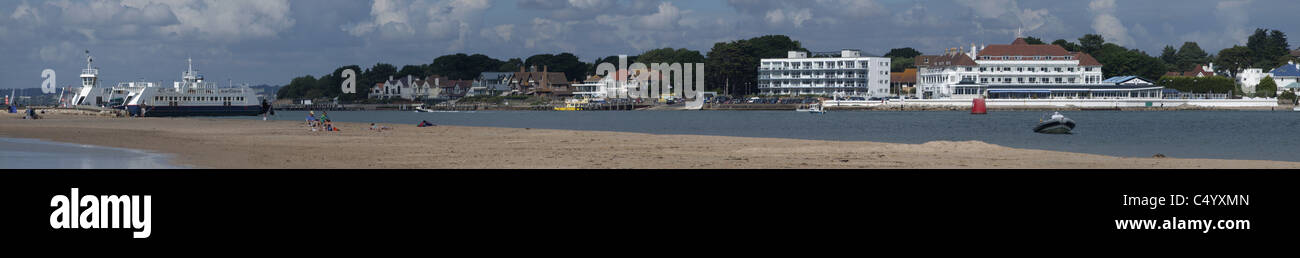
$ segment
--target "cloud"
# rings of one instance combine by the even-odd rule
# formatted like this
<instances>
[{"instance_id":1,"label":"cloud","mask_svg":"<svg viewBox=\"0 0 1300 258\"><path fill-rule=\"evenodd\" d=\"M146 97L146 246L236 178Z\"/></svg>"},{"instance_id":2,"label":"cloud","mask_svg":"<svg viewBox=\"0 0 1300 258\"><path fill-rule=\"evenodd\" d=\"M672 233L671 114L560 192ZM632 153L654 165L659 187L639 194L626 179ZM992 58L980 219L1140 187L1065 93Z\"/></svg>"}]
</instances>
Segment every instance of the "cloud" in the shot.
<instances>
[{"instance_id":1,"label":"cloud","mask_svg":"<svg viewBox=\"0 0 1300 258\"><path fill-rule=\"evenodd\" d=\"M1131 36L1129 36L1128 30L1118 18L1111 14L1098 14L1093 21L1092 28L1098 33L1105 38L1107 42L1123 46L1132 46L1133 42Z\"/></svg>"},{"instance_id":2,"label":"cloud","mask_svg":"<svg viewBox=\"0 0 1300 258\"><path fill-rule=\"evenodd\" d=\"M1231 44L1237 44L1246 45L1249 35L1254 32L1246 28L1250 18L1248 11L1251 10L1253 0L1239 0L1237 1L1227 1L1219 2L1216 6L1215 15L1218 20L1224 27L1224 31L1220 40L1225 42L1221 42L1225 47Z\"/></svg>"},{"instance_id":3,"label":"cloud","mask_svg":"<svg viewBox=\"0 0 1300 258\"><path fill-rule=\"evenodd\" d=\"M531 28L534 33L531 37L524 39L526 48L536 48L545 45L556 47L569 52L576 52L576 44L566 38L571 29L578 22L572 21L557 21L538 17L533 19Z\"/></svg>"},{"instance_id":4,"label":"cloud","mask_svg":"<svg viewBox=\"0 0 1300 258\"><path fill-rule=\"evenodd\" d=\"M873 16L885 15L889 13L886 9L875 0L817 0L812 3L800 1L754 0L728 0L727 3L741 13L751 15L765 21L772 26L784 26L788 23L796 28L801 28L810 21L821 24L837 24L861 20Z\"/></svg>"},{"instance_id":5,"label":"cloud","mask_svg":"<svg viewBox=\"0 0 1300 258\"><path fill-rule=\"evenodd\" d=\"M469 39L468 37L483 19L483 12L491 6L488 0L376 0L372 3L370 20L342 26L342 30L354 36L365 37L375 34L384 39L424 39L443 40L454 39L448 46L448 50L461 50Z\"/></svg>"},{"instance_id":6,"label":"cloud","mask_svg":"<svg viewBox=\"0 0 1300 258\"><path fill-rule=\"evenodd\" d=\"M668 47L662 44L666 40L682 38L686 35L685 31L696 31L696 26L702 26L702 21L696 18L689 18L693 12L688 10L682 10L669 2L660 2L652 13L646 14L615 15L603 14L597 16L593 25L597 25L609 28L608 30L601 30L601 34L594 34L593 40L602 41L612 41L625 44L636 50L647 50L653 48Z\"/></svg>"},{"instance_id":7,"label":"cloud","mask_svg":"<svg viewBox=\"0 0 1300 258\"><path fill-rule=\"evenodd\" d=\"M996 32L1012 35L1016 32L1021 31L1027 34L1035 32L1055 32L1064 31L1064 23L1047 9L1020 8L1018 2L1013 0L956 0L957 3L970 9L975 27L978 31L982 31L987 27Z\"/></svg>"},{"instance_id":8,"label":"cloud","mask_svg":"<svg viewBox=\"0 0 1300 258\"><path fill-rule=\"evenodd\" d=\"M223 42L234 42L252 38L271 38L295 26L295 20L289 16L290 4L287 0L80 0L46 1L37 7L24 2L20 4L9 18L40 26L49 21L58 22L57 27L45 28L44 30L61 30L81 35L92 42L106 35L116 39L160 36L166 39L196 39Z\"/></svg>"},{"instance_id":9,"label":"cloud","mask_svg":"<svg viewBox=\"0 0 1300 258\"><path fill-rule=\"evenodd\" d=\"M1113 43L1123 46L1134 47L1134 42L1128 31L1128 29L1115 14L1117 4L1115 0L1095 0L1089 3L1089 8L1095 15L1092 24L1092 29L1105 38L1107 42Z\"/></svg>"},{"instance_id":10,"label":"cloud","mask_svg":"<svg viewBox=\"0 0 1300 258\"><path fill-rule=\"evenodd\" d=\"M797 28L803 27L803 23L813 18L810 10L806 8L796 10L786 11L779 9L773 9L767 13L766 18L769 24L776 25L782 25L787 19Z\"/></svg>"},{"instance_id":11,"label":"cloud","mask_svg":"<svg viewBox=\"0 0 1300 258\"><path fill-rule=\"evenodd\" d=\"M507 42L511 40L514 31L515 25L513 24L502 24L489 29L488 28L483 29L480 33L481 36L485 38L489 38L494 40L498 40L502 42Z\"/></svg>"},{"instance_id":12,"label":"cloud","mask_svg":"<svg viewBox=\"0 0 1300 258\"><path fill-rule=\"evenodd\" d=\"M937 26L941 25L939 17L929 14L929 13L926 7L918 2L911 7L903 11L894 14L893 19L895 21L900 25L909 27L916 26Z\"/></svg>"},{"instance_id":13,"label":"cloud","mask_svg":"<svg viewBox=\"0 0 1300 258\"><path fill-rule=\"evenodd\" d=\"M673 28L681 18L681 10L670 3L666 2L662 2L658 7L658 12L638 18L638 22L645 28L652 29L666 29Z\"/></svg>"},{"instance_id":14,"label":"cloud","mask_svg":"<svg viewBox=\"0 0 1300 258\"><path fill-rule=\"evenodd\" d=\"M32 7L27 1L23 1L20 5L15 8L14 12L10 15L10 19L17 20L26 20L39 23L43 21L43 20L35 8Z\"/></svg>"}]
</instances>

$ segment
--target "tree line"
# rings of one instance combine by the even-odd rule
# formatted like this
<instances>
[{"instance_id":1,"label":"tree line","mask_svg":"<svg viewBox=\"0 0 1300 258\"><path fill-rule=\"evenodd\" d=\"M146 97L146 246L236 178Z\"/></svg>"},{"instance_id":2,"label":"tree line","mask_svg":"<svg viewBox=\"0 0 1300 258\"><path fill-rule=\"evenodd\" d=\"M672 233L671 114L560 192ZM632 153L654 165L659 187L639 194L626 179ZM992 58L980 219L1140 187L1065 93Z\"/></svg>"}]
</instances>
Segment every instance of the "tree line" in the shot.
<instances>
[{"instance_id":1,"label":"tree line","mask_svg":"<svg viewBox=\"0 0 1300 258\"><path fill-rule=\"evenodd\" d=\"M584 62L572 53L546 54L502 60L483 55L459 53L437 57L430 64L406 65L399 68L391 64L379 63L363 70L359 65L343 66L326 75L315 77L310 75L294 78L277 93L280 98L339 98L346 101L365 100L374 84L392 78L402 78L409 75L422 78L432 75L439 75L451 80L474 80L483 72L517 72L522 67L536 67L539 71L544 67L553 72L563 72L570 81L581 81L594 74L597 64L607 62L617 64L619 56L610 56ZM1184 72L1213 61L1218 68L1235 73L1247 67L1262 68L1266 71L1296 59L1289 55L1290 48L1285 33L1275 30L1258 29L1248 38L1246 46L1234 46L1212 54L1205 51L1195 42L1186 42L1180 47L1166 46L1158 57L1137 49L1129 49L1107 41L1101 35L1087 34L1074 41L1060 39L1050 42L1069 51L1087 53L1103 64L1102 72L1105 77L1135 75L1147 78L1162 78L1166 72ZM696 50L665 48L648 50L638 55L628 57L628 63L706 63L705 79L707 90L734 96L754 94L758 92L757 83L759 61L764 58L784 58L788 51L807 51L800 42L784 35L767 35L746 39L716 43L704 54ZM910 47L892 49L883 56L892 59L894 73L915 67L915 57L923 53ZM345 69L359 71L357 85L358 94L341 94L339 73ZM1026 37L1028 44L1050 44L1039 38ZM1218 89L1223 86L1187 87L1187 89Z\"/></svg>"}]
</instances>

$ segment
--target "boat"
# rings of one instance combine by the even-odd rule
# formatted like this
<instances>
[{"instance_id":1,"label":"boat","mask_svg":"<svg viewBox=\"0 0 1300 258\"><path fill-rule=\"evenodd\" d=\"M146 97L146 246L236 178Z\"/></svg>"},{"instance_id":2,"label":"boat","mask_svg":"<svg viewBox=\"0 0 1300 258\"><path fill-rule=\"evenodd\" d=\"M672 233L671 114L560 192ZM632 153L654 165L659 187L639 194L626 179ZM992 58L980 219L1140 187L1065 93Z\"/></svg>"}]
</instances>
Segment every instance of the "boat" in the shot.
<instances>
[{"instance_id":1,"label":"boat","mask_svg":"<svg viewBox=\"0 0 1300 258\"><path fill-rule=\"evenodd\" d=\"M1295 106L1297 107L1293 107L1293 111L1297 111L1300 112L1300 106Z\"/></svg>"},{"instance_id":2,"label":"boat","mask_svg":"<svg viewBox=\"0 0 1300 258\"><path fill-rule=\"evenodd\" d=\"M135 88L139 92L129 92L125 100L125 108L131 116L144 117L208 116L256 116L268 112L270 108L270 104L253 90L246 86L219 88L216 84L204 81L203 76L193 69L192 59L187 59L188 69L182 72L182 81L173 82L172 87L163 87L151 84Z\"/></svg>"},{"instance_id":3,"label":"boat","mask_svg":"<svg viewBox=\"0 0 1300 258\"><path fill-rule=\"evenodd\" d=\"M424 107L424 105L415 105L412 109L415 111L413 112L422 113L428 113L435 112L434 110Z\"/></svg>"},{"instance_id":4,"label":"boat","mask_svg":"<svg viewBox=\"0 0 1300 258\"><path fill-rule=\"evenodd\" d=\"M807 112L817 114L823 114L826 112L825 111L821 104L811 104L804 108L800 108L796 109L796 112Z\"/></svg>"},{"instance_id":5,"label":"boat","mask_svg":"<svg viewBox=\"0 0 1300 258\"><path fill-rule=\"evenodd\" d=\"M1046 134L1068 134L1075 128L1075 122L1068 118L1058 112L1054 112L1050 119L1046 120L1040 120L1040 123L1034 128L1034 132Z\"/></svg>"},{"instance_id":6,"label":"boat","mask_svg":"<svg viewBox=\"0 0 1300 258\"><path fill-rule=\"evenodd\" d=\"M77 106L98 108L105 109L125 109L127 103L127 99L137 96L147 88L156 86L154 83L141 81L120 83L115 86L100 89L98 77L100 71L93 66L93 58L87 50L87 65L80 75L82 86L77 90L77 94L70 99L66 100L65 106Z\"/></svg>"},{"instance_id":7,"label":"boat","mask_svg":"<svg viewBox=\"0 0 1300 258\"><path fill-rule=\"evenodd\" d=\"M565 106L561 107L554 107L553 109L556 111L582 111L584 104L588 102L584 100L570 100L566 102Z\"/></svg>"}]
</instances>

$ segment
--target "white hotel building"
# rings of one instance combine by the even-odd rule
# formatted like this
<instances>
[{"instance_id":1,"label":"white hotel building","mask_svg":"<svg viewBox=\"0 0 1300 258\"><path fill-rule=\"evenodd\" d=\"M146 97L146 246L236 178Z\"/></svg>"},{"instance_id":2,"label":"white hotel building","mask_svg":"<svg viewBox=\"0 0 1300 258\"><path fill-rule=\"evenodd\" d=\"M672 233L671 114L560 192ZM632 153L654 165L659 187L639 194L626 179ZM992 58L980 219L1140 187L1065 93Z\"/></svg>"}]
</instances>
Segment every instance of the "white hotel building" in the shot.
<instances>
[{"instance_id":1,"label":"white hotel building","mask_svg":"<svg viewBox=\"0 0 1300 258\"><path fill-rule=\"evenodd\" d=\"M1017 38L1011 45L990 45L977 50L973 44L968 52L963 52L958 48L948 50L945 54L937 56L917 56L915 60L918 72L916 97L924 99L968 99L995 92L1011 92L1011 89L992 89L996 88L1013 88L1017 90L1027 92L1031 90L1042 91L1046 89L1067 88L1092 88L1116 84L1103 82L1102 64L1086 53L1070 52L1057 45L1030 45L1022 38ZM1060 97L1057 91L1052 91L1050 98Z\"/></svg>"},{"instance_id":2,"label":"white hotel building","mask_svg":"<svg viewBox=\"0 0 1300 258\"><path fill-rule=\"evenodd\" d=\"M846 49L841 51L839 57L808 57L808 53L799 51L790 51L787 58L761 59L758 76L758 88L761 94L768 95L823 95L884 97L889 95L891 62L889 58L879 57L863 57L859 50Z\"/></svg>"}]
</instances>

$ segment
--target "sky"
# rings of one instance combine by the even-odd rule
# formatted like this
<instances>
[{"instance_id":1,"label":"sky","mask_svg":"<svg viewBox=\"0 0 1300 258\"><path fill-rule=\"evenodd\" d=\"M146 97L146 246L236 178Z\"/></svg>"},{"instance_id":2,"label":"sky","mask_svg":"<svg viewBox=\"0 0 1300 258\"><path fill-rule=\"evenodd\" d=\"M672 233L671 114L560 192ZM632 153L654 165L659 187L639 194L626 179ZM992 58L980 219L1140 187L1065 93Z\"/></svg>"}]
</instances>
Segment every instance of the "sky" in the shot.
<instances>
[{"instance_id":1,"label":"sky","mask_svg":"<svg viewBox=\"0 0 1300 258\"><path fill-rule=\"evenodd\" d=\"M714 43L772 34L789 35L812 51L833 51L848 48L881 55L893 48L911 47L927 54L942 53L944 48L1010 43L1018 32L1049 41L1062 38L1074 41L1084 34L1099 33L1111 42L1157 55L1164 46L1194 41L1211 54L1235 44L1243 45L1255 28L1278 29L1290 35L1292 47L1300 45L1300 27L1294 25L1294 0L811 0L787 1L755 0L188 0L0 0L0 88L40 88L44 68L56 70L59 86L79 85L77 75L85 65L85 51L89 49L100 69L102 85L141 80L165 83L177 80L189 57L208 80L222 83L283 85L299 75L320 76L346 64L368 67L380 62L398 65L430 63L436 57L454 53L483 54L503 60L541 54L573 53L585 61L618 54L636 55L646 50L667 47L693 49L705 54Z\"/></svg>"}]
</instances>

